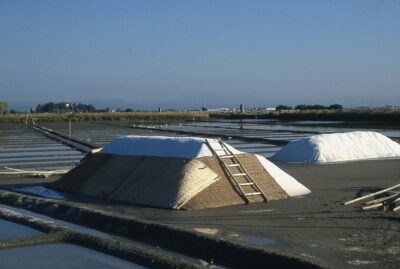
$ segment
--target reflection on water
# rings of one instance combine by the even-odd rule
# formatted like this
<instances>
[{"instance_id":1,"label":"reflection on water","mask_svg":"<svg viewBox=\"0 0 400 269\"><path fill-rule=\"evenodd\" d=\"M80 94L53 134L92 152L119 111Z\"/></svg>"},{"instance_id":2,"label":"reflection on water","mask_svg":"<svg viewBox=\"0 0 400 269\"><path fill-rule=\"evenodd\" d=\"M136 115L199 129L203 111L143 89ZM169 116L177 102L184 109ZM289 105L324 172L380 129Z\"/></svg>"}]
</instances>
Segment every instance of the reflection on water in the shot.
<instances>
[{"instance_id":1,"label":"reflection on water","mask_svg":"<svg viewBox=\"0 0 400 269\"><path fill-rule=\"evenodd\" d=\"M273 244L277 244L278 242L272 239L266 237L254 236L249 236L244 239L247 243L258 246L265 246Z\"/></svg>"},{"instance_id":2,"label":"reflection on water","mask_svg":"<svg viewBox=\"0 0 400 269\"><path fill-rule=\"evenodd\" d=\"M178 132L180 131L191 132L200 136L211 134L217 136L235 136L245 138L254 138L264 140L260 141L237 139L227 139L226 141L242 151L259 154L267 158L275 154L281 147L280 143L272 144L272 141L281 141L285 143L320 133L343 132L362 130L376 131L392 138L396 141L400 141L400 130L392 126L384 127L380 125L338 122L304 121L251 120L212 120L208 122L184 122L174 124L152 125L172 132L165 132L148 129L147 130L130 128L135 123L126 121L112 122L77 122L72 124L72 133L73 137L101 146L106 144L116 137L126 135L154 135L187 136ZM83 154L43 136L27 128L22 124L0 124L1 130L0 137L0 171L5 166L24 169L35 168L60 169L67 169L72 167L82 158ZM69 134L68 124L62 123L43 123L44 126L64 134ZM149 122L146 126L152 126Z\"/></svg>"},{"instance_id":3,"label":"reflection on water","mask_svg":"<svg viewBox=\"0 0 400 269\"><path fill-rule=\"evenodd\" d=\"M33 236L43 234L39 231L23 225L8 221L1 219L0 220L0 240L4 240L9 239L23 237ZM1 258L0 260L0 265L1 263Z\"/></svg>"},{"instance_id":4,"label":"reflection on water","mask_svg":"<svg viewBox=\"0 0 400 269\"><path fill-rule=\"evenodd\" d=\"M109 269L142 269L147 268L137 264L93 250L70 244L48 244L46 245L37 245L28 247L9 249L4 249L0 251L0 260L1 268L26 269L26 268L35 269L72 269L84 268Z\"/></svg>"},{"instance_id":5,"label":"reflection on water","mask_svg":"<svg viewBox=\"0 0 400 269\"><path fill-rule=\"evenodd\" d=\"M60 192L50 189L47 188L43 186L25 186L23 187L16 187L11 189L13 190L29 194L31 194L47 198L52 199L62 200L66 200L66 196Z\"/></svg>"}]
</instances>

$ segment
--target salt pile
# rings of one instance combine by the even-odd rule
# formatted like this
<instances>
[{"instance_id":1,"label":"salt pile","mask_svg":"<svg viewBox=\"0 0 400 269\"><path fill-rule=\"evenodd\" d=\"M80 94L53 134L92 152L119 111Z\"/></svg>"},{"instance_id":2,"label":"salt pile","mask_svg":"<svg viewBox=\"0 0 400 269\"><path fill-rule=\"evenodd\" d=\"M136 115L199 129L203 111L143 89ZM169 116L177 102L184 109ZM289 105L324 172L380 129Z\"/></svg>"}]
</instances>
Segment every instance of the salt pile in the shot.
<instances>
[{"instance_id":1,"label":"salt pile","mask_svg":"<svg viewBox=\"0 0 400 269\"><path fill-rule=\"evenodd\" d=\"M239 204L268 201L309 194L310 190L288 174L263 157L258 155L238 151L231 146L218 140L192 137L138 136L123 136L115 139L99 151L92 152L77 166L51 185L54 189L69 193L73 193L111 200L165 208L190 210L194 209L211 208ZM235 176L236 184L227 173ZM219 159L215 154L226 157Z\"/></svg>"},{"instance_id":2,"label":"salt pile","mask_svg":"<svg viewBox=\"0 0 400 269\"><path fill-rule=\"evenodd\" d=\"M156 136L139 136L131 135L129 136L123 136L115 139L101 150L101 153L110 154L115 154L125 156L143 156L164 157L187 158L198 158L208 156L212 156L212 153L206 143L205 138L191 137L178 137ZM228 144L224 143L224 144L232 153L237 154L244 153L235 149ZM214 139L210 139L210 141L214 141Z\"/></svg>"},{"instance_id":3,"label":"salt pile","mask_svg":"<svg viewBox=\"0 0 400 269\"><path fill-rule=\"evenodd\" d=\"M389 138L377 132L372 132L356 131L356 132L325 134L312 136L294 141L284 147L274 155L271 159L275 161L286 162L317 163L325 163L359 160L393 158L400 157L400 145Z\"/></svg>"},{"instance_id":4,"label":"salt pile","mask_svg":"<svg viewBox=\"0 0 400 269\"><path fill-rule=\"evenodd\" d=\"M209 157L213 156L213 154L207 145L205 138L193 137L178 137L156 136L143 136L129 135L116 138L102 149L99 153L108 154L113 154L123 156L142 156L180 158L194 158ZM255 154L258 160L264 168L272 177L291 197L307 194L311 192L301 184L294 178L279 168L271 162L262 156ZM244 154L244 152L238 150L226 143L223 144L234 154ZM207 139L211 142L215 142L215 139Z\"/></svg>"}]
</instances>

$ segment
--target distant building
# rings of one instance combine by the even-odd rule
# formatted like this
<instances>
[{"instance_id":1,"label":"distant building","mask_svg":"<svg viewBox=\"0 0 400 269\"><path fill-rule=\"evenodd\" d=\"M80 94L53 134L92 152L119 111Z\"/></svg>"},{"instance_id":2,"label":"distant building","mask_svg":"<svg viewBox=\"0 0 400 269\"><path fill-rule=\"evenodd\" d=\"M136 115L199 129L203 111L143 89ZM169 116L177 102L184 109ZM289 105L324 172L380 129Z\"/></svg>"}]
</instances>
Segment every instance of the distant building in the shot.
<instances>
[{"instance_id":1,"label":"distant building","mask_svg":"<svg viewBox=\"0 0 400 269\"><path fill-rule=\"evenodd\" d=\"M230 108L210 108L212 109L207 109L208 112L230 112L234 111Z\"/></svg>"},{"instance_id":2,"label":"distant building","mask_svg":"<svg viewBox=\"0 0 400 269\"><path fill-rule=\"evenodd\" d=\"M387 105L386 104L385 109L391 109L396 110L400 109L400 107L398 106Z\"/></svg>"},{"instance_id":3,"label":"distant building","mask_svg":"<svg viewBox=\"0 0 400 269\"><path fill-rule=\"evenodd\" d=\"M72 107L72 103L68 102L62 102L59 104L63 106L62 107L67 109Z\"/></svg>"}]
</instances>

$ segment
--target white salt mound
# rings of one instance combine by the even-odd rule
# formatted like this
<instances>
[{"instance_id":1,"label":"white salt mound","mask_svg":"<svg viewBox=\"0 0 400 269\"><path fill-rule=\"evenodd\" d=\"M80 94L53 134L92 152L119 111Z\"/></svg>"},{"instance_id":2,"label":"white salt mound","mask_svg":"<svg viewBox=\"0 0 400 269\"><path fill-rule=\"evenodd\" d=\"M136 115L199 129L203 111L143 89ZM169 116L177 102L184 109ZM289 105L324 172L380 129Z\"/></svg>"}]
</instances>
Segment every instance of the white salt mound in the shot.
<instances>
[{"instance_id":1,"label":"white salt mound","mask_svg":"<svg viewBox=\"0 0 400 269\"><path fill-rule=\"evenodd\" d=\"M212 156L212 153L206 143L205 138L191 137L178 137L156 136L136 136L132 135L130 136L125 136L119 137L113 140L100 151L102 153L113 154L127 156L145 156L162 157L185 158L190 158L188 159ZM239 154L243 153L224 143L225 146L235 154ZM207 139L212 143L217 142L217 139Z\"/></svg>"},{"instance_id":2,"label":"white salt mound","mask_svg":"<svg viewBox=\"0 0 400 269\"><path fill-rule=\"evenodd\" d=\"M290 175L285 172L273 163L262 156L256 155L257 158L265 169L276 182L277 184L281 186L290 197L293 197L305 195L311 193L311 191L303 185Z\"/></svg>"},{"instance_id":3,"label":"white salt mound","mask_svg":"<svg viewBox=\"0 0 400 269\"><path fill-rule=\"evenodd\" d=\"M400 157L400 145L389 138L377 132L372 132L356 131L356 132L325 134L312 136L294 141L284 147L274 155L271 159L275 161L285 162L318 163L340 162L347 161L374 159L393 158Z\"/></svg>"},{"instance_id":4,"label":"white salt mound","mask_svg":"<svg viewBox=\"0 0 400 269\"><path fill-rule=\"evenodd\" d=\"M100 153L128 156L148 156L161 157L184 158L193 159L202 157L213 156L212 152L207 145L205 138L191 137L178 137L156 136L124 136L115 139L102 149ZM265 169L286 192L291 197L309 194L310 190L304 186L291 176L260 155L255 155L261 164ZM233 154L242 154L245 153L240 151L225 143L224 144ZM217 139L207 139L211 143L217 143Z\"/></svg>"}]
</instances>

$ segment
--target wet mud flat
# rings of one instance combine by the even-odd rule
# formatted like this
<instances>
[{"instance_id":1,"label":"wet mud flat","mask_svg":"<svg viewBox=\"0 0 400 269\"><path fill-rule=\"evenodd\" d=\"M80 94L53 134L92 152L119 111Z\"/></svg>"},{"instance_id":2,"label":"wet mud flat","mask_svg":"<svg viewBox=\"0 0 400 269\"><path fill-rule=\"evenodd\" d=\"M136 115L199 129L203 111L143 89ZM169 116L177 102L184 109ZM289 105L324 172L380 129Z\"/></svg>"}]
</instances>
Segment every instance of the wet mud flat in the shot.
<instances>
[{"instance_id":1,"label":"wet mud flat","mask_svg":"<svg viewBox=\"0 0 400 269\"><path fill-rule=\"evenodd\" d=\"M279 265L309 268L315 265L331 268L397 268L400 263L400 218L399 214L380 210L368 211L361 211L358 205L344 206L343 201L398 183L400 179L400 160L380 160L358 162L318 165L280 165L281 168L292 175L312 190L312 194L302 197L248 205L193 211L176 211L110 203L102 203L98 201L77 198L72 201L62 201L38 198L13 192L1 191L0 202L22 207L103 231L107 233L151 244L211 261L219 262L227 267L246 268L253 264L252 268Z\"/></svg>"}]
</instances>

